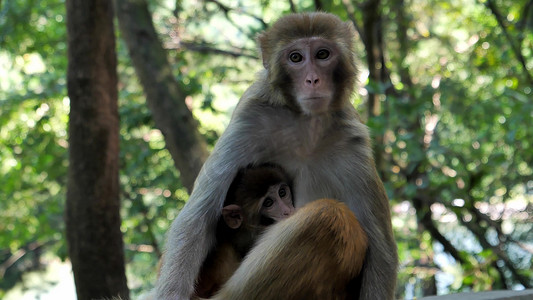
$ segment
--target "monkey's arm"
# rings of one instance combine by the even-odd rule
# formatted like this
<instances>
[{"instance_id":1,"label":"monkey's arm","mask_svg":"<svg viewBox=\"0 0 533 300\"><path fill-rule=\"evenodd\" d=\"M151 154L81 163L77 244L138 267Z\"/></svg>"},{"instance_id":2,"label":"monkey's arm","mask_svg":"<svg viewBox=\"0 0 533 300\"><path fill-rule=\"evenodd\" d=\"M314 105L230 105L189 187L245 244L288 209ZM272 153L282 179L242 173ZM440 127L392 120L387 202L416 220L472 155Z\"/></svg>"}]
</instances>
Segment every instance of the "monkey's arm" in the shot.
<instances>
[{"instance_id":1,"label":"monkey's arm","mask_svg":"<svg viewBox=\"0 0 533 300\"><path fill-rule=\"evenodd\" d=\"M368 249L365 263L361 275L361 280L356 282L357 287L350 286L351 291L357 291L360 300L377 299L394 299L398 263L397 248L393 234L389 201L385 189L376 169L366 127L354 118L350 118L346 127L348 139L346 146L345 157L338 157L341 165L337 165L333 168L337 173L335 180L329 184L340 184L342 193L339 195L339 199L348 205L355 214L368 237ZM328 177L336 175L330 173ZM342 169L342 165L348 166Z\"/></svg>"},{"instance_id":2,"label":"monkey's arm","mask_svg":"<svg viewBox=\"0 0 533 300\"><path fill-rule=\"evenodd\" d=\"M260 139L256 140L250 140L255 136L247 131L252 129L248 126L241 124L238 118L233 118L228 128L218 141L213 152L202 168L196 180L194 188L189 200L171 226L167 234L166 251L161 268L161 274L156 285L158 299L189 299L194 290L194 284L202 264L208 252L212 247L215 240L215 233L216 223L220 214L227 191L238 169L258 160L260 152L257 148L262 148Z\"/></svg>"},{"instance_id":3,"label":"monkey's arm","mask_svg":"<svg viewBox=\"0 0 533 300\"><path fill-rule=\"evenodd\" d=\"M376 170L369 142L353 140L345 147L354 155L340 159L348 166L337 179L345 189L340 197L356 215L368 237L368 249L365 263L361 275L360 287L351 286L350 290L358 290L358 299L363 300L374 299L385 300L394 299L398 263L397 248L392 229L389 201L385 190ZM359 129L353 131L359 133Z\"/></svg>"},{"instance_id":4,"label":"monkey's arm","mask_svg":"<svg viewBox=\"0 0 533 300\"><path fill-rule=\"evenodd\" d=\"M364 217L366 222L361 221L369 238L369 243L365 266L362 273L362 279L360 291L358 299L364 300L371 299L394 299L394 295L396 283L398 263L397 246L393 234L391 223L391 215L387 196L381 182L376 174L368 183L371 188L369 190L368 200L373 200L370 202L372 214L368 214Z\"/></svg>"}]
</instances>

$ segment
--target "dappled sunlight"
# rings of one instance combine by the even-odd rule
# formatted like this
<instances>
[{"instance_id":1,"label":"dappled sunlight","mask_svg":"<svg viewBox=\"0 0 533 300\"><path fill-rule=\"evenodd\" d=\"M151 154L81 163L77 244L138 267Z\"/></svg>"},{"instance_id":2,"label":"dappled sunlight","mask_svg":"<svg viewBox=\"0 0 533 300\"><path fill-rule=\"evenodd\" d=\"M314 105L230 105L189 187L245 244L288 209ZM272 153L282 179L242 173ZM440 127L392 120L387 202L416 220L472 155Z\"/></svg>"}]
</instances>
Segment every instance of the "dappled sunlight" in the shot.
<instances>
[{"instance_id":1,"label":"dappled sunlight","mask_svg":"<svg viewBox=\"0 0 533 300\"><path fill-rule=\"evenodd\" d=\"M42 270L29 272L24 275L21 283L18 284L3 297L4 300L32 300L36 299L45 300L70 299L76 299L76 293L72 271L70 262L62 262L56 259L53 259L47 263L47 270Z\"/></svg>"},{"instance_id":2,"label":"dappled sunlight","mask_svg":"<svg viewBox=\"0 0 533 300\"><path fill-rule=\"evenodd\" d=\"M376 165L390 201L393 227L400 258L397 299L404 299L463 291L533 288L533 129L533 37L530 32L531 10L527 1L436 1L380 2L377 11L365 11L367 6L350 8L350 1L299 1L191 1L150 1L150 16L166 60L141 61L146 67L165 66L163 75L172 78L173 86L143 86L119 22L115 22L119 126L118 167L119 176L120 226L125 245L126 274L133 299L154 286L157 262L164 246L166 232L190 197L184 177L196 175L181 166L193 164L196 152L210 153L229 121L241 96L264 68L256 41L257 35L288 11L313 11L316 5L355 25L359 75L352 101L370 132ZM67 32L65 0L37 1L30 7L26 1L3 1L0 10L0 233L0 299L74 299L75 291L65 236L65 202L69 180L69 113L72 105L67 90ZM193 143L184 136L193 130L205 145L189 145L194 151L179 165L167 138L188 119L174 111L177 121L164 130L154 108L167 107L161 102L147 102L147 89L179 91L185 113L193 112L193 126L177 135L176 143ZM103 106L85 113L92 116L108 109ZM105 160L103 155L93 162L95 166ZM135 51L142 54L145 39ZM88 74L77 74L90 82ZM103 131L92 135L101 138Z\"/></svg>"}]
</instances>

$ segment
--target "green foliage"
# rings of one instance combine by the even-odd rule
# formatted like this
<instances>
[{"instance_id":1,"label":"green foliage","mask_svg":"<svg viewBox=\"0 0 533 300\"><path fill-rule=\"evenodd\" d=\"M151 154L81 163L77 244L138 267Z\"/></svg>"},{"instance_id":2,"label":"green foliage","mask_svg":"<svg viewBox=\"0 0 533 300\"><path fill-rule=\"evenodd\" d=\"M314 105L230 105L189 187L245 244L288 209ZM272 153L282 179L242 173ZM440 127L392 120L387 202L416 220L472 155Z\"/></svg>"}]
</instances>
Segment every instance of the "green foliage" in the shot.
<instances>
[{"instance_id":1,"label":"green foliage","mask_svg":"<svg viewBox=\"0 0 533 300\"><path fill-rule=\"evenodd\" d=\"M386 97L385 149L393 163L391 168L395 191L392 198L399 200L423 197L431 210L435 225L460 253L464 261L461 274L454 274L460 281L440 290L480 290L517 287L524 283L531 287L530 276L518 284L516 276L510 276L509 269L518 267L529 274L533 262L531 253L511 241L531 244L531 224L527 225L531 217L532 194L531 189L533 152L528 151L533 132L527 124L533 120L531 80L533 57L528 50L532 43L530 35L524 34L511 25L506 28L514 42L524 37L521 43L528 70L522 69L496 20L486 6L479 3L459 1L432 3L414 1L406 10L410 15L407 44L410 51L406 53L399 52L400 43L395 24L388 33L391 58L393 72L408 67L413 86L406 89L401 78L393 73L392 80L404 97ZM497 1L497 7L508 21L520 19L525 2ZM396 22L393 15L389 15L392 22ZM448 268L440 263L440 269Z\"/></svg>"},{"instance_id":2,"label":"green foliage","mask_svg":"<svg viewBox=\"0 0 533 300\"><path fill-rule=\"evenodd\" d=\"M44 246L63 258L67 255L62 235L64 229L63 220L63 205L65 194L67 155L67 135L66 128L68 108L68 98L66 98L65 79L62 72L66 67L64 5L62 1L4 1L0 11L0 112L0 215L0 227L0 251L2 259L2 272L6 272L4 279L0 284L0 298L20 277L23 271L40 267L32 261L38 261L40 254L34 250ZM15 254L28 253L19 260L9 261Z\"/></svg>"},{"instance_id":3,"label":"green foliage","mask_svg":"<svg viewBox=\"0 0 533 300\"><path fill-rule=\"evenodd\" d=\"M526 1L499 0L494 3L505 19L505 29L512 42L520 49L526 65L524 69L505 34L484 1L428 1L413 0L402 3L407 38L402 40L397 2L385 0L380 8L383 16L386 63L395 93L387 93L390 83L366 82L366 92L381 94L383 114L367 121L375 139L383 142L378 146L383 162L379 167L393 208L393 222L400 256L399 297L423 296L425 284L437 277L438 293L467 290L518 288L523 284L516 277L533 278L531 251L533 203L533 95L531 77L533 73L533 13L524 21ZM0 287L0 297L19 280L22 273L37 267L40 255L35 247L62 259L66 258L63 218L68 159L67 131L69 104L66 88L67 51L64 0L0 1L0 187L0 272L5 272ZM177 1L181 6L175 10L175 1L150 1L154 21L164 46L168 49L173 72L188 95L187 103L201 124L200 130L212 146L226 126L235 104L261 66L254 36L281 15L291 10L288 1L219 1L230 10L226 11L214 2ZM118 31L119 112L121 117L120 176L123 224L129 284L135 295L146 290L154 283L156 266L166 231L188 197L159 130L155 126ZM456 258L430 234L422 218L428 212L433 225L458 252ZM342 1L323 1L324 9L345 18L363 19L360 10L350 17ZM314 1L293 1L299 11L313 11ZM356 47L364 62L365 50L360 41ZM17 261L9 260L25 252Z\"/></svg>"}]
</instances>

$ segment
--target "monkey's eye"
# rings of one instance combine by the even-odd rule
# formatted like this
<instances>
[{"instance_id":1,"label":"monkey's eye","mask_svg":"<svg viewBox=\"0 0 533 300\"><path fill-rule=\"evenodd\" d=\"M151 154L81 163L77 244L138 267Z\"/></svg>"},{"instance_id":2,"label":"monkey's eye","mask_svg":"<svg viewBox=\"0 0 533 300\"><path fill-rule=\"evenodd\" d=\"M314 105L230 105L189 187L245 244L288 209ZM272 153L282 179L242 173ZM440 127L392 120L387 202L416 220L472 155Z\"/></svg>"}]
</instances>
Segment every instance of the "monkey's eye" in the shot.
<instances>
[{"instance_id":1,"label":"monkey's eye","mask_svg":"<svg viewBox=\"0 0 533 300\"><path fill-rule=\"evenodd\" d=\"M274 200L270 198L266 198L263 203L263 205L262 203L263 207L269 208L270 207L274 204Z\"/></svg>"},{"instance_id":2,"label":"monkey's eye","mask_svg":"<svg viewBox=\"0 0 533 300\"><path fill-rule=\"evenodd\" d=\"M318 51L316 55L316 58L321 59L326 59L330 56L330 52L329 51L325 49L322 49Z\"/></svg>"},{"instance_id":3,"label":"monkey's eye","mask_svg":"<svg viewBox=\"0 0 533 300\"><path fill-rule=\"evenodd\" d=\"M289 54L289 58L291 62L296 63L301 62L303 60L303 56L299 53L297 52L293 52Z\"/></svg>"},{"instance_id":4,"label":"monkey's eye","mask_svg":"<svg viewBox=\"0 0 533 300\"><path fill-rule=\"evenodd\" d=\"M281 186L278 192L278 195L282 198L284 198L287 194L286 188L283 186L282 188Z\"/></svg>"}]
</instances>

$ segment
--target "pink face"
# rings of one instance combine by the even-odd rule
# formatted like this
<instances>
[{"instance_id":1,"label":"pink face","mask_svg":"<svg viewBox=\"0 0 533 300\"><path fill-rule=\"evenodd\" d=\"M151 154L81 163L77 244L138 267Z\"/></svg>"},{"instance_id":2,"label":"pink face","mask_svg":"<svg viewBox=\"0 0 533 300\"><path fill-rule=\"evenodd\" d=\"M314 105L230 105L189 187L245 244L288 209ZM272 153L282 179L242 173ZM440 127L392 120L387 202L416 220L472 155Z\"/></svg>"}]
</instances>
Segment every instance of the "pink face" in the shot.
<instances>
[{"instance_id":1,"label":"pink face","mask_svg":"<svg viewBox=\"0 0 533 300\"><path fill-rule=\"evenodd\" d=\"M259 212L259 215L274 222L277 222L291 216L295 210L290 187L284 183L281 183L270 186L266 194L257 201L257 208ZM242 207L236 204L231 204L224 207L223 206L222 215L226 224L232 229L236 229L240 227L244 221L244 213Z\"/></svg>"},{"instance_id":2,"label":"pink face","mask_svg":"<svg viewBox=\"0 0 533 300\"><path fill-rule=\"evenodd\" d=\"M294 41L285 48L284 55L285 59L284 63L293 83L293 95L303 112L308 115L316 115L327 111L332 101L335 85L333 81L333 73L338 61L339 54L337 48L334 43L324 39L323 38L305 38Z\"/></svg>"},{"instance_id":3,"label":"pink face","mask_svg":"<svg viewBox=\"0 0 533 300\"><path fill-rule=\"evenodd\" d=\"M293 214L295 209L293 205L292 196L290 189L288 185L284 183L280 183L269 187L267 194L261 198L260 203L261 205L260 214L277 222L288 217Z\"/></svg>"}]
</instances>

